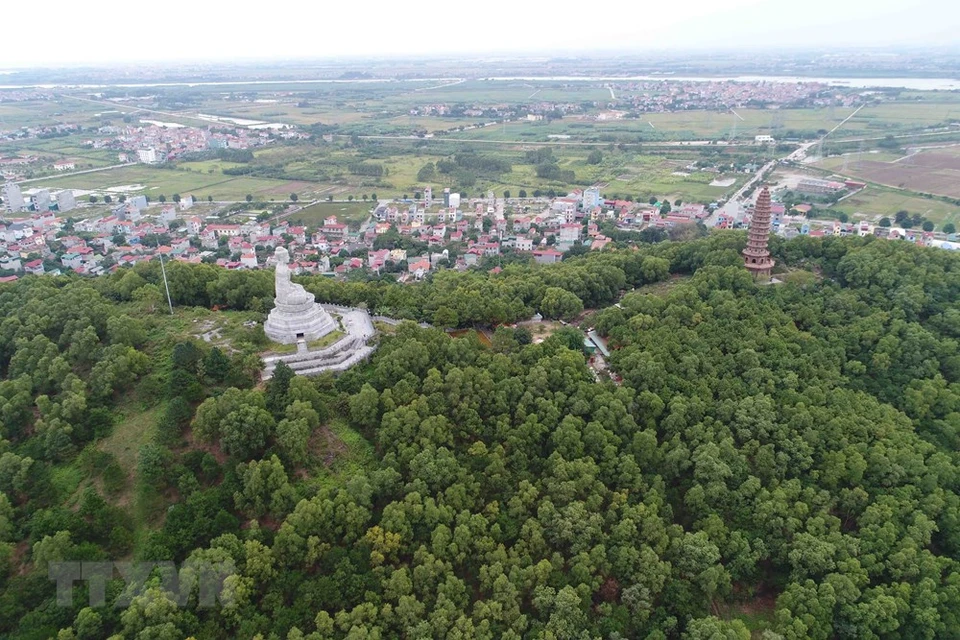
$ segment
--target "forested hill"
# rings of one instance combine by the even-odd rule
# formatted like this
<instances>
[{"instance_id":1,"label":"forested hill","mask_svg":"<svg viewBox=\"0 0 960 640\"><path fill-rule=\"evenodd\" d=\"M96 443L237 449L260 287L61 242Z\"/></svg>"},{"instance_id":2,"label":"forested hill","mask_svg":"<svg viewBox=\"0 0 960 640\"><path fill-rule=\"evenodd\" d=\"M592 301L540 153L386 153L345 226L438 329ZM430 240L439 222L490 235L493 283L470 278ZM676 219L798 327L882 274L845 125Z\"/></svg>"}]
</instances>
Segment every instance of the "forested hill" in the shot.
<instances>
[{"instance_id":1,"label":"forested hill","mask_svg":"<svg viewBox=\"0 0 960 640\"><path fill-rule=\"evenodd\" d=\"M743 234L718 233L704 239L586 256L552 266L511 265L498 274L440 272L418 285L302 279L321 298L453 327L509 323L540 311L547 317L575 317L585 308L598 310L587 322L608 338L622 383L596 381L582 354L582 335L570 327L535 345L527 332L498 327L492 345L407 323L383 337L372 362L338 377L300 378L280 368L269 384L259 385L257 352L264 347L262 331L242 325L267 310L273 287L269 272L230 273L206 266L169 265L176 315L166 315L155 264L93 280L30 278L0 288L0 590L0 636L15 638L387 638L700 639L960 638L960 509L957 454L960 429L960 255L892 242L838 238L773 241L774 257L793 271L782 286L757 286L739 264ZM86 583L76 582L72 606L58 606L47 570L52 561L102 559L233 562L238 572L226 581L225 604L212 608L180 606L155 576L127 605L110 606L125 594L118 578L106 585L107 606L89 608ZM213 318L230 318L220 349L199 338Z\"/></svg>"}]
</instances>

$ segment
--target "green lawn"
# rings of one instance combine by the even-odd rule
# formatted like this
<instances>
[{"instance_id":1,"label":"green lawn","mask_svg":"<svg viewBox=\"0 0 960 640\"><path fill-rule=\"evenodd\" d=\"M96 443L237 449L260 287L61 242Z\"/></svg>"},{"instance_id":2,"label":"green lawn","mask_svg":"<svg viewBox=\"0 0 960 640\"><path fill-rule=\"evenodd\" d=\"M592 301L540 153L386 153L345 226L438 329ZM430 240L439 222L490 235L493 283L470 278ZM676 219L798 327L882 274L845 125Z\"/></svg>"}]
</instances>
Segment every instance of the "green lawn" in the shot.
<instances>
[{"instance_id":1,"label":"green lawn","mask_svg":"<svg viewBox=\"0 0 960 640\"><path fill-rule=\"evenodd\" d=\"M311 350L317 350L322 349L333 344L345 335L343 331L335 330L330 333L316 340L310 341L307 346ZM271 342L267 348L267 351L277 354L287 354L297 352L297 344L284 344Z\"/></svg>"},{"instance_id":2,"label":"green lawn","mask_svg":"<svg viewBox=\"0 0 960 640\"><path fill-rule=\"evenodd\" d=\"M319 202L309 206L287 218L290 222L311 227L322 226L325 218L331 215L336 215L339 222L349 224L352 230L356 229L361 223L369 217L369 211L374 206L372 202L355 201L353 202Z\"/></svg>"}]
</instances>

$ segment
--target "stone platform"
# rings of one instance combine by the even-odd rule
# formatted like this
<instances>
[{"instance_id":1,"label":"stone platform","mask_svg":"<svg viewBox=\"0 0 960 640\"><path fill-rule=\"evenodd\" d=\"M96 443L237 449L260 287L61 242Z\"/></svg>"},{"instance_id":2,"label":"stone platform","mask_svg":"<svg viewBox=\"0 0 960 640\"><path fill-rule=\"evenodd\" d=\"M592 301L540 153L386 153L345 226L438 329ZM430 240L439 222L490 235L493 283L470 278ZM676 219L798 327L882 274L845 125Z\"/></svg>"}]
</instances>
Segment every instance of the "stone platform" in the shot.
<instances>
[{"instance_id":1,"label":"stone platform","mask_svg":"<svg viewBox=\"0 0 960 640\"><path fill-rule=\"evenodd\" d=\"M326 372L341 372L367 359L377 347L367 342L377 334L368 313L361 309L330 306L326 306L322 309L329 317L331 313L338 315L346 335L333 344L321 349L308 350L306 339L298 341L298 350L295 354L270 355L263 358L265 368L262 376L265 381L271 378L278 363L283 361L298 375L316 375Z\"/></svg>"}]
</instances>

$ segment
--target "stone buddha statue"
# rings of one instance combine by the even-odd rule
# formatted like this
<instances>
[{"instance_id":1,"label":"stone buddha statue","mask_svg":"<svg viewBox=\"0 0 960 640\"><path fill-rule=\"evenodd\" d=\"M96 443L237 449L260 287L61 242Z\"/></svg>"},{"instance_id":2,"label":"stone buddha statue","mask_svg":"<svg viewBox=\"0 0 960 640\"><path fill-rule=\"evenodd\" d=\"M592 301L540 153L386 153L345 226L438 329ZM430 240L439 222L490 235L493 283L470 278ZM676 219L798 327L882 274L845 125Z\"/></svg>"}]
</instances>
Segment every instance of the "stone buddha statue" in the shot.
<instances>
[{"instance_id":1,"label":"stone buddha statue","mask_svg":"<svg viewBox=\"0 0 960 640\"><path fill-rule=\"evenodd\" d=\"M278 247L275 251L276 264L275 275L275 299L277 305L298 306L308 302L313 302L314 296L304 290L303 286L291 281L291 273L289 267L289 252L283 247Z\"/></svg>"},{"instance_id":2,"label":"stone buddha statue","mask_svg":"<svg viewBox=\"0 0 960 640\"><path fill-rule=\"evenodd\" d=\"M305 290L303 286L291 281L291 272L289 266L289 253L284 247L278 247L275 251L276 264L275 273L275 306L271 311L264 326L265 333L271 340L285 344L294 343L300 340L314 340L336 329L336 324L332 317L316 302L313 294Z\"/></svg>"}]
</instances>

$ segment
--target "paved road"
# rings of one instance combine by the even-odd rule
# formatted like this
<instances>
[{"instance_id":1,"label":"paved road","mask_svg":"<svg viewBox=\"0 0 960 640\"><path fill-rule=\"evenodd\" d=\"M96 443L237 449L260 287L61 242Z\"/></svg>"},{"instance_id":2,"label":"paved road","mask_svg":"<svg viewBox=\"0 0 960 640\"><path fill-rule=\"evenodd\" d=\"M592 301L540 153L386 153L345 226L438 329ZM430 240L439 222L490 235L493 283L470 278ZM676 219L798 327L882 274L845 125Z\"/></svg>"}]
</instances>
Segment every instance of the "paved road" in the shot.
<instances>
[{"instance_id":1,"label":"paved road","mask_svg":"<svg viewBox=\"0 0 960 640\"><path fill-rule=\"evenodd\" d=\"M516 146L516 145L533 146L594 146L609 147L612 142L561 141L555 140L548 141L514 140L477 139L446 137L436 137L424 138L414 135L358 135L358 139L393 140L421 140L425 142L464 143L475 143ZM695 147L712 145L720 147L741 145L752 146L753 142L733 143L726 141L702 140L693 140L691 141L648 141L633 143L621 143L625 146L660 147ZM335 137L350 138L354 136L347 134L334 134Z\"/></svg>"},{"instance_id":2,"label":"paved road","mask_svg":"<svg viewBox=\"0 0 960 640\"><path fill-rule=\"evenodd\" d=\"M126 163L91 169L85 170L58 173L38 178L33 178L19 181L15 184L23 184L40 181L59 178L104 171L136 165L138 163L132 162L134 163Z\"/></svg>"},{"instance_id":3,"label":"paved road","mask_svg":"<svg viewBox=\"0 0 960 640\"><path fill-rule=\"evenodd\" d=\"M740 206L744 197L744 193L762 179L763 175L781 161L794 161L798 162L804 158L808 150L820 141L801 144L796 150L781 159L772 160L761 167L727 202L704 219L704 224L708 227L715 227L718 222L719 214L724 213L728 217L735 217L739 212Z\"/></svg>"}]
</instances>

